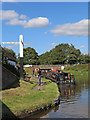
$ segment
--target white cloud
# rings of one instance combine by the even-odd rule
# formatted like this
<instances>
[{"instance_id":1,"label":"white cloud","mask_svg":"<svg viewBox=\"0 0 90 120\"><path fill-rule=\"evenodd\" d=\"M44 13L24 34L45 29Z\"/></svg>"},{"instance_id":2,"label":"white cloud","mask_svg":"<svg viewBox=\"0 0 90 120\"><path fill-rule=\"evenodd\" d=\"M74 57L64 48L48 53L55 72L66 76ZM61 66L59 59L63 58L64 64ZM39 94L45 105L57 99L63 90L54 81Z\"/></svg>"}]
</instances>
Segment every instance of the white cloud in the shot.
<instances>
[{"instance_id":1,"label":"white cloud","mask_svg":"<svg viewBox=\"0 0 90 120\"><path fill-rule=\"evenodd\" d=\"M44 34L47 34L49 32L44 32Z\"/></svg>"},{"instance_id":2,"label":"white cloud","mask_svg":"<svg viewBox=\"0 0 90 120\"><path fill-rule=\"evenodd\" d=\"M26 21L27 17L27 16L22 14L20 15L13 10L5 10L7 11L4 10L2 11L0 11L0 20L9 20L5 23L8 25L15 25L13 26L17 25L21 25L25 28L33 28L40 27L44 27L48 26L49 22L48 18L44 17L39 17L27 20ZM22 19L24 20L21 20Z\"/></svg>"},{"instance_id":3,"label":"white cloud","mask_svg":"<svg viewBox=\"0 0 90 120\"><path fill-rule=\"evenodd\" d=\"M79 47L82 48L82 49L86 47L83 45Z\"/></svg>"},{"instance_id":4,"label":"white cloud","mask_svg":"<svg viewBox=\"0 0 90 120\"><path fill-rule=\"evenodd\" d=\"M24 21L19 20L16 18L14 19L13 19L8 22L5 23L9 25L15 25L13 26L17 25L22 25L23 26L28 22L24 20Z\"/></svg>"},{"instance_id":5,"label":"white cloud","mask_svg":"<svg viewBox=\"0 0 90 120\"><path fill-rule=\"evenodd\" d=\"M76 36L88 36L88 19L83 19L85 20L82 20L76 23L70 23L62 25L60 25L56 26L56 28L52 30L49 31L55 35L55 36L62 35ZM90 20L89 19L89 21L90 21Z\"/></svg>"},{"instance_id":6,"label":"white cloud","mask_svg":"<svg viewBox=\"0 0 90 120\"><path fill-rule=\"evenodd\" d=\"M20 17L20 19L27 19L27 16L22 14Z\"/></svg>"},{"instance_id":7,"label":"white cloud","mask_svg":"<svg viewBox=\"0 0 90 120\"><path fill-rule=\"evenodd\" d=\"M38 17L36 18L30 19L25 25L24 27L27 28L42 27L44 27L48 25L49 23L49 22L48 18L42 17Z\"/></svg>"},{"instance_id":8,"label":"white cloud","mask_svg":"<svg viewBox=\"0 0 90 120\"><path fill-rule=\"evenodd\" d=\"M38 17L38 18L31 19L28 21L25 20L21 21L23 20L13 19L6 23L6 24L11 25L21 25L25 27L23 28L30 28L43 27L47 26L49 24L49 20L46 18L42 17Z\"/></svg>"},{"instance_id":9,"label":"white cloud","mask_svg":"<svg viewBox=\"0 0 90 120\"><path fill-rule=\"evenodd\" d=\"M51 43L50 45L55 47L56 45L56 43Z\"/></svg>"},{"instance_id":10,"label":"white cloud","mask_svg":"<svg viewBox=\"0 0 90 120\"><path fill-rule=\"evenodd\" d=\"M19 16L18 12L17 14L14 10L0 10L0 20L9 20L17 18Z\"/></svg>"}]
</instances>

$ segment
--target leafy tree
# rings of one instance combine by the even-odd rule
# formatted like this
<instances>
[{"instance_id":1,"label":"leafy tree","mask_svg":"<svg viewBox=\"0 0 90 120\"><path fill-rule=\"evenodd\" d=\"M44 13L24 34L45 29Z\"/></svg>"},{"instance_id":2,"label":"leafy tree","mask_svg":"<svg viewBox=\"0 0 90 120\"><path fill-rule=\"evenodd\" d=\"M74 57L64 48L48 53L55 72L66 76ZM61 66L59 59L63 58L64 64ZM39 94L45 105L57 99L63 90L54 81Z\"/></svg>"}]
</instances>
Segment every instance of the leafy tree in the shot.
<instances>
[{"instance_id":1,"label":"leafy tree","mask_svg":"<svg viewBox=\"0 0 90 120\"><path fill-rule=\"evenodd\" d=\"M70 45L68 53L68 57L67 60L68 58L68 63L71 64L77 64L80 60L79 59L81 58L79 58L81 54L80 50L75 48L74 47L71 43L71 47Z\"/></svg>"},{"instance_id":2,"label":"leafy tree","mask_svg":"<svg viewBox=\"0 0 90 120\"><path fill-rule=\"evenodd\" d=\"M15 52L12 50L11 49L5 48L6 47L2 48L2 64L7 64L7 58L6 57L7 56L7 53L9 54L12 56L16 59L16 55ZM5 51L7 51L5 52ZM6 52L8 52L6 53Z\"/></svg>"},{"instance_id":3,"label":"leafy tree","mask_svg":"<svg viewBox=\"0 0 90 120\"><path fill-rule=\"evenodd\" d=\"M90 63L90 56L88 55L84 55L85 61L85 63Z\"/></svg>"},{"instance_id":4,"label":"leafy tree","mask_svg":"<svg viewBox=\"0 0 90 120\"><path fill-rule=\"evenodd\" d=\"M3 50L2 53L2 64L7 64L6 54Z\"/></svg>"},{"instance_id":5,"label":"leafy tree","mask_svg":"<svg viewBox=\"0 0 90 120\"><path fill-rule=\"evenodd\" d=\"M67 44L61 44L57 46L49 52L47 52L39 56L40 65L41 64L54 64L52 65L59 64L64 64L65 63L67 54L65 53L68 53L69 45Z\"/></svg>"},{"instance_id":6,"label":"leafy tree","mask_svg":"<svg viewBox=\"0 0 90 120\"><path fill-rule=\"evenodd\" d=\"M23 62L24 66L26 64L36 65L39 64L38 57L38 53L35 51L36 50L30 47L26 47L28 48L24 48L23 53ZM18 54L18 63L20 63L20 58Z\"/></svg>"},{"instance_id":7,"label":"leafy tree","mask_svg":"<svg viewBox=\"0 0 90 120\"><path fill-rule=\"evenodd\" d=\"M37 65L37 64L44 65L49 65L64 64L79 64L77 63L82 64L89 63L90 61L90 56L86 55L82 55L80 50L75 48L74 45L70 44L72 45L66 44L60 44L58 45L54 48L48 52L41 54L43 55L38 56L38 54L35 50L35 49L28 47L29 48L24 48L24 64L28 64ZM20 61L19 59L21 58L19 57L18 56L18 61Z\"/></svg>"},{"instance_id":8,"label":"leafy tree","mask_svg":"<svg viewBox=\"0 0 90 120\"><path fill-rule=\"evenodd\" d=\"M6 47L2 48L6 51L16 59L16 54L12 49L4 48Z\"/></svg>"},{"instance_id":9,"label":"leafy tree","mask_svg":"<svg viewBox=\"0 0 90 120\"><path fill-rule=\"evenodd\" d=\"M90 60L88 60L88 57L90 59L90 57L87 55L82 55L80 50L75 48L74 45L70 44L72 45L66 44L60 44L58 45L54 48L51 50L49 51L51 52L47 52L39 56L40 65L41 64L48 64L46 65L54 64L52 65L59 64L76 64L80 63L80 64L84 63L88 63Z\"/></svg>"}]
</instances>

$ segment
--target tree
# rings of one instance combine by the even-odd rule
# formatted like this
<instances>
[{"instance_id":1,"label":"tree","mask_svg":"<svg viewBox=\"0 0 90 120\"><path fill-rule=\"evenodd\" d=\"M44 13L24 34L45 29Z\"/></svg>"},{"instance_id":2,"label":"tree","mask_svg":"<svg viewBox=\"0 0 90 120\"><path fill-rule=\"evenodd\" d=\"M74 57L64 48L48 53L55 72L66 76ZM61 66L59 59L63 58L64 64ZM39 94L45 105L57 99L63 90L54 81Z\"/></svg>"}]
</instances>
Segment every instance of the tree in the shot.
<instances>
[{"instance_id":1,"label":"tree","mask_svg":"<svg viewBox=\"0 0 90 120\"><path fill-rule=\"evenodd\" d=\"M41 64L54 64L52 65L60 64L64 64L66 60L68 52L69 46L68 44L60 44L51 50L49 51L51 52L47 52L39 56L40 65Z\"/></svg>"},{"instance_id":2,"label":"tree","mask_svg":"<svg viewBox=\"0 0 90 120\"><path fill-rule=\"evenodd\" d=\"M4 48L6 47L2 48L6 51L12 56L16 59L16 54L12 49Z\"/></svg>"},{"instance_id":3,"label":"tree","mask_svg":"<svg viewBox=\"0 0 90 120\"><path fill-rule=\"evenodd\" d=\"M7 57L6 59L7 54L8 54L12 56L16 59L16 53L12 50L4 47L3 49L2 47L2 64L7 64Z\"/></svg>"},{"instance_id":4,"label":"tree","mask_svg":"<svg viewBox=\"0 0 90 120\"><path fill-rule=\"evenodd\" d=\"M77 63L84 64L90 62L90 56L86 55L82 55L80 50L75 48L74 45L70 44L72 45L66 44L60 44L58 45L54 48L48 52L41 54L43 55L38 56L38 54L35 50L35 49L28 47L29 48L24 48L24 64L29 64L36 65L40 64L41 65L54 65L58 64L56 65L61 64L79 64ZM18 61L20 61L19 59L21 58L19 57L18 56Z\"/></svg>"},{"instance_id":5,"label":"tree","mask_svg":"<svg viewBox=\"0 0 90 120\"><path fill-rule=\"evenodd\" d=\"M6 54L3 50L2 53L2 65L7 64Z\"/></svg>"},{"instance_id":6,"label":"tree","mask_svg":"<svg viewBox=\"0 0 90 120\"><path fill-rule=\"evenodd\" d=\"M26 64L35 65L39 64L38 57L38 53L35 51L36 50L30 47L26 47L28 48L24 48L23 53L23 64L25 65ZM20 58L18 54L18 63L20 63Z\"/></svg>"},{"instance_id":7,"label":"tree","mask_svg":"<svg viewBox=\"0 0 90 120\"><path fill-rule=\"evenodd\" d=\"M90 56L88 55L84 55L85 57L85 63L90 63Z\"/></svg>"},{"instance_id":8,"label":"tree","mask_svg":"<svg viewBox=\"0 0 90 120\"><path fill-rule=\"evenodd\" d=\"M54 48L51 50L49 51L51 52L47 52L39 56L40 65L41 64L48 64L46 65L54 64L52 65L61 64L71 64L86 63L83 61L90 62L88 60L88 56L85 56L81 55L81 51L80 50L75 48L74 45L70 44L72 45L66 44L60 44L58 45Z\"/></svg>"},{"instance_id":9,"label":"tree","mask_svg":"<svg viewBox=\"0 0 90 120\"><path fill-rule=\"evenodd\" d=\"M70 48L69 46L68 57L68 63L71 64L76 64L81 61L79 60L81 55L81 53L79 49L77 49L71 44Z\"/></svg>"}]
</instances>

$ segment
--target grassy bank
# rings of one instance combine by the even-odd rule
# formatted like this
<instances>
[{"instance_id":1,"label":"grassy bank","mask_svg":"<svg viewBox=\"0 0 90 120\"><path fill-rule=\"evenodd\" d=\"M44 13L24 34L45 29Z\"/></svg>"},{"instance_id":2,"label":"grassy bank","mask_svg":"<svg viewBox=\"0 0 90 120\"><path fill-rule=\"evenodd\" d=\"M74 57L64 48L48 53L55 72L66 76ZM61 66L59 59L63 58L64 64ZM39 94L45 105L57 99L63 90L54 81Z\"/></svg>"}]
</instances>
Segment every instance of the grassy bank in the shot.
<instances>
[{"instance_id":1,"label":"grassy bank","mask_svg":"<svg viewBox=\"0 0 90 120\"><path fill-rule=\"evenodd\" d=\"M76 81L76 82L81 80L83 83L84 79L87 83L88 81L88 64L82 64L78 65L74 65L76 66L72 65L68 67L65 67L64 72L68 72L69 74L69 72L74 75L75 75Z\"/></svg>"},{"instance_id":2,"label":"grassy bank","mask_svg":"<svg viewBox=\"0 0 90 120\"><path fill-rule=\"evenodd\" d=\"M65 71L66 70L79 71L88 71L88 64L80 64L76 65L72 65L68 67L65 67Z\"/></svg>"},{"instance_id":3,"label":"grassy bank","mask_svg":"<svg viewBox=\"0 0 90 120\"><path fill-rule=\"evenodd\" d=\"M52 105L54 104L54 100L57 99L57 98L59 95L58 89L56 84L51 82L50 80L45 80L47 79L42 78L42 81L45 81L46 84L43 89L39 91L38 89L34 89L35 85L36 87L38 83L35 79L32 79L30 83L25 81L20 80L20 87L13 88L2 91L2 101L4 105L3 106L3 115L10 114L10 112L6 110L6 109L5 105L6 106L10 109L11 112L15 114L15 116L19 116L21 113L25 113L27 111L32 111L37 108L40 108L51 103Z\"/></svg>"}]
</instances>

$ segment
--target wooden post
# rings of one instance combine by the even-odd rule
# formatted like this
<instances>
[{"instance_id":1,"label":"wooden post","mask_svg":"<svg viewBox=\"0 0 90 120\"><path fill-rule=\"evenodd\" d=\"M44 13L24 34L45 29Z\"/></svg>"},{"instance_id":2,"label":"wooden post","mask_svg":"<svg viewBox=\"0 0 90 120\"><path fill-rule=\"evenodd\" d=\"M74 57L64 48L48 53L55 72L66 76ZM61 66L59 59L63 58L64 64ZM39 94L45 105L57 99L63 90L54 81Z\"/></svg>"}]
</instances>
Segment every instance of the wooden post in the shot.
<instances>
[{"instance_id":1,"label":"wooden post","mask_svg":"<svg viewBox=\"0 0 90 120\"><path fill-rule=\"evenodd\" d=\"M24 79L23 72L23 35L21 35L19 36L20 46L20 79L23 80Z\"/></svg>"}]
</instances>

